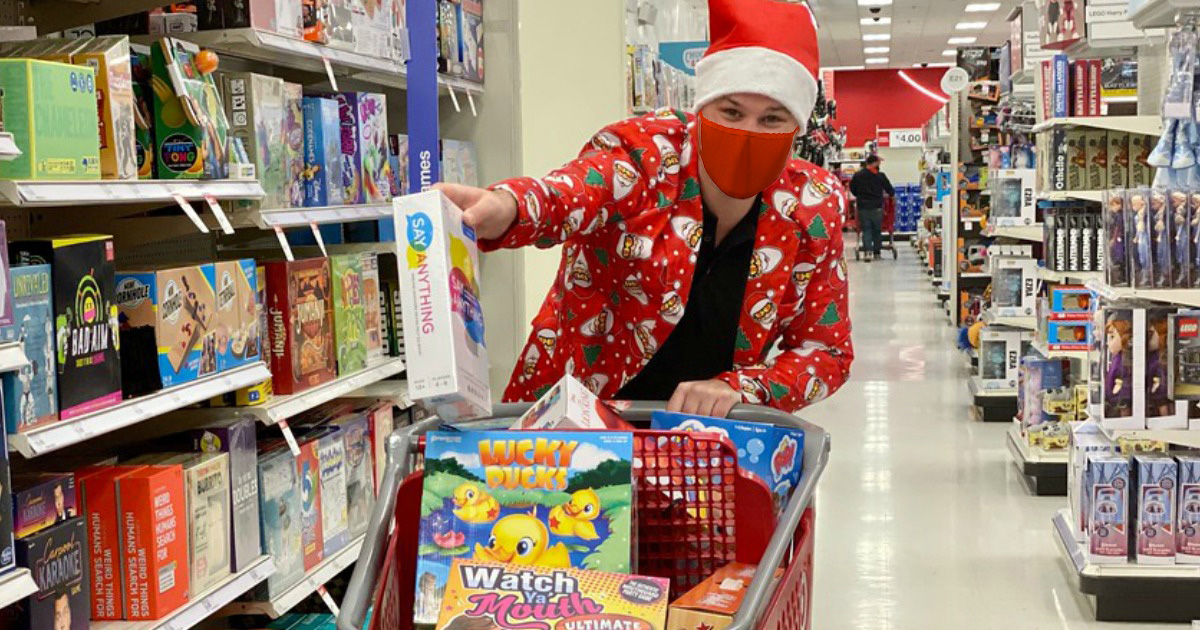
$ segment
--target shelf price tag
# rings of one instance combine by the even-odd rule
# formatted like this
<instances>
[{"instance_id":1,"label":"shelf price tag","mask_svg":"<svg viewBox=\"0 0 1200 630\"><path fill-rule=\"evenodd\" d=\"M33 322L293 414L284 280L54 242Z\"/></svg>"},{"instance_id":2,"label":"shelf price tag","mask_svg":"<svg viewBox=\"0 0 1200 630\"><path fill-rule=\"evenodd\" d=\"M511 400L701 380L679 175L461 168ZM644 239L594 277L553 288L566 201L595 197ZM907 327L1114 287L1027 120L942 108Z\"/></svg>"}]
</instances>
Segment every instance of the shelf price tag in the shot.
<instances>
[{"instance_id":1,"label":"shelf price tag","mask_svg":"<svg viewBox=\"0 0 1200 630\"><path fill-rule=\"evenodd\" d=\"M339 608L323 584L316 588L317 593L333 615L336 616L340 614Z\"/></svg>"},{"instance_id":2,"label":"shelf price tag","mask_svg":"<svg viewBox=\"0 0 1200 630\"><path fill-rule=\"evenodd\" d=\"M310 228L319 247L324 257L328 257L328 253L319 226L314 222L310 222Z\"/></svg>"},{"instance_id":3,"label":"shelf price tag","mask_svg":"<svg viewBox=\"0 0 1200 630\"><path fill-rule=\"evenodd\" d=\"M447 83L447 89L456 113L461 113L461 108L455 91L453 86Z\"/></svg>"},{"instance_id":4,"label":"shelf price tag","mask_svg":"<svg viewBox=\"0 0 1200 630\"><path fill-rule=\"evenodd\" d=\"M214 196L210 194L204 194L204 198L210 210L217 220L223 233L227 235L233 234L234 230L222 208Z\"/></svg>"},{"instance_id":5,"label":"shelf price tag","mask_svg":"<svg viewBox=\"0 0 1200 630\"><path fill-rule=\"evenodd\" d=\"M277 424L281 430L290 450L295 457L299 457L301 453L298 444L292 431L286 420L280 420Z\"/></svg>"},{"instance_id":6,"label":"shelf price tag","mask_svg":"<svg viewBox=\"0 0 1200 630\"><path fill-rule=\"evenodd\" d=\"M276 236L284 252L287 261L291 262L295 260L292 251L282 228L277 225L274 229Z\"/></svg>"},{"instance_id":7,"label":"shelf price tag","mask_svg":"<svg viewBox=\"0 0 1200 630\"><path fill-rule=\"evenodd\" d=\"M209 229L200 218L191 204L179 193L172 193L171 196L177 204L194 224L200 232L205 234L209 233Z\"/></svg>"},{"instance_id":8,"label":"shelf price tag","mask_svg":"<svg viewBox=\"0 0 1200 630\"><path fill-rule=\"evenodd\" d=\"M338 85L331 63L328 57L322 55L322 62L331 86L333 91L336 92L340 91Z\"/></svg>"},{"instance_id":9,"label":"shelf price tag","mask_svg":"<svg viewBox=\"0 0 1200 630\"><path fill-rule=\"evenodd\" d=\"M473 116L478 117L477 107L473 97L473 93L469 89L466 93L469 105Z\"/></svg>"}]
</instances>

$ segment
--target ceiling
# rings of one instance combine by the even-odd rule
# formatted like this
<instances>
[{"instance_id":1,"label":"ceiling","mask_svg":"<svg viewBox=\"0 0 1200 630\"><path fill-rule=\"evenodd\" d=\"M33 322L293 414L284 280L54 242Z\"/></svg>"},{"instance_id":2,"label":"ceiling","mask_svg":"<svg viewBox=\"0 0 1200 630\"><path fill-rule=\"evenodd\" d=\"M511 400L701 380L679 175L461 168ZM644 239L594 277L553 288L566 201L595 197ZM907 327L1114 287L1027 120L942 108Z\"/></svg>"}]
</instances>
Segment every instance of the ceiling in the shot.
<instances>
[{"instance_id":1,"label":"ceiling","mask_svg":"<svg viewBox=\"0 0 1200 630\"><path fill-rule=\"evenodd\" d=\"M966 4L986 2L990 0L895 0L893 5L880 7L879 14L870 13L869 7L857 5L858 0L808 0L819 22L819 36L822 67L862 66L870 57L887 57L887 64L871 64L869 68L903 68L922 63L945 63L954 59L942 55L944 50L958 47L947 42L954 36L977 36L976 45L1000 45L1009 39L1010 28L1006 19L1018 2L1014 0L991 0L1000 4L1000 9L988 12L965 12ZM876 16L891 18L891 25L862 25L859 20ZM983 30L955 30L958 22L987 22ZM868 33L889 33L891 41L863 41L862 36ZM889 47L888 53L864 53L864 47Z\"/></svg>"}]
</instances>

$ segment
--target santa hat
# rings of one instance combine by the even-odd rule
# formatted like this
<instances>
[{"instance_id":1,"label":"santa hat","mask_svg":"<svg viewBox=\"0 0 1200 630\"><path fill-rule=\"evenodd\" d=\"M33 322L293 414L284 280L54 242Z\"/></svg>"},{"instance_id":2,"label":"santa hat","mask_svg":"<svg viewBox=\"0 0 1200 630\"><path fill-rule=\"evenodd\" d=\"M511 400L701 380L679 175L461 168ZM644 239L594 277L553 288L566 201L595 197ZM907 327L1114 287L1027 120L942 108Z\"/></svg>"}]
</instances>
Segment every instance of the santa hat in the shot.
<instances>
[{"instance_id":1,"label":"santa hat","mask_svg":"<svg viewBox=\"0 0 1200 630\"><path fill-rule=\"evenodd\" d=\"M767 96L781 102L804 125L811 115L818 89L819 50L815 22L808 4L768 0L709 0L711 43L704 56L696 65L696 111L719 98L736 93L752 93Z\"/></svg>"}]
</instances>

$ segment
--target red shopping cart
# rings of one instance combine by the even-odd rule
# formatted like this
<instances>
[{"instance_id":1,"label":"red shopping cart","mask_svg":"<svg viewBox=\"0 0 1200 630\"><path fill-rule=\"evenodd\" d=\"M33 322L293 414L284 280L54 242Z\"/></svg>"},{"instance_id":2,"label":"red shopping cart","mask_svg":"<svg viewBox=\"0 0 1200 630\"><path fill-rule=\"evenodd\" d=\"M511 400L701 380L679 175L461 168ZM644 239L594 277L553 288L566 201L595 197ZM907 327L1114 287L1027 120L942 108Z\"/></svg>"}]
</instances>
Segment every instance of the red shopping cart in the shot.
<instances>
[{"instance_id":1,"label":"red shopping cart","mask_svg":"<svg viewBox=\"0 0 1200 630\"><path fill-rule=\"evenodd\" d=\"M894 238L896 213L896 203L894 197L889 196L884 198L883 213L881 228L881 235L882 243L880 249L884 251L891 251L894 259L898 259L898 251L896 250ZM858 246L855 252L856 261L867 255L863 239L861 223L856 221L854 225L854 229L858 236Z\"/></svg>"},{"instance_id":2,"label":"red shopping cart","mask_svg":"<svg viewBox=\"0 0 1200 630\"><path fill-rule=\"evenodd\" d=\"M670 578L673 599L733 560L760 566L730 629L806 630L811 627L814 527L811 505L816 485L829 457L830 439L825 430L785 413L764 407L738 406L730 417L805 430L803 472L800 482L777 520L770 492L762 483L738 473L736 449L725 439L705 433L635 430L634 457L637 573ZM371 609L370 630L412 629L412 619L422 481L422 472L417 465L423 449L423 434L442 425L436 417L397 430L389 439L386 472L359 557L338 617L338 630L361 630ZM635 403L621 415L636 426L645 426L659 404ZM495 417L519 417L529 405L500 405ZM774 568L785 568L782 579L773 580Z\"/></svg>"}]
</instances>

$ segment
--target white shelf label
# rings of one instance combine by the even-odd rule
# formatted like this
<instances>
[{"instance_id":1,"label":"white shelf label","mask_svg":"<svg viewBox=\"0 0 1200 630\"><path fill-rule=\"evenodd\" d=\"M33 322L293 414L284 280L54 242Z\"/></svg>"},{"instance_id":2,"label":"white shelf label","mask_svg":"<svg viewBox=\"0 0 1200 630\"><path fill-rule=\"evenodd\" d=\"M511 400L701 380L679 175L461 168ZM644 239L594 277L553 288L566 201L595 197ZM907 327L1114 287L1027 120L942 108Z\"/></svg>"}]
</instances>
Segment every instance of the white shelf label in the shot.
<instances>
[{"instance_id":1,"label":"white shelf label","mask_svg":"<svg viewBox=\"0 0 1200 630\"><path fill-rule=\"evenodd\" d=\"M276 226L274 229L276 236L284 252L286 260L290 262L295 260L292 251L285 235L281 227Z\"/></svg>"},{"instance_id":2,"label":"white shelf label","mask_svg":"<svg viewBox=\"0 0 1200 630\"><path fill-rule=\"evenodd\" d=\"M229 235L233 234L234 230L226 215L220 205L212 194L204 194L203 198L207 204L210 210L214 215L224 234Z\"/></svg>"},{"instance_id":3,"label":"white shelf label","mask_svg":"<svg viewBox=\"0 0 1200 630\"><path fill-rule=\"evenodd\" d=\"M322 55L322 62L331 86L334 92L340 91L338 86L337 79L334 73L332 66L328 57Z\"/></svg>"},{"instance_id":4,"label":"white shelf label","mask_svg":"<svg viewBox=\"0 0 1200 630\"><path fill-rule=\"evenodd\" d=\"M297 442L286 420L279 420L278 425L292 453L295 457L299 457L301 453Z\"/></svg>"},{"instance_id":5,"label":"white shelf label","mask_svg":"<svg viewBox=\"0 0 1200 630\"><path fill-rule=\"evenodd\" d=\"M321 251L323 257L328 257L328 253L319 226L315 223L310 223L310 228Z\"/></svg>"},{"instance_id":6,"label":"white shelf label","mask_svg":"<svg viewBox=\"0 0 1200 630\"><path fill-rule=\"evenodd\" d=\"M172 197L177 204L194 224L201 233L207 234L210 231L200 218L191 204L180 193L172 193Z\"/></svg>"}]
</instances>

